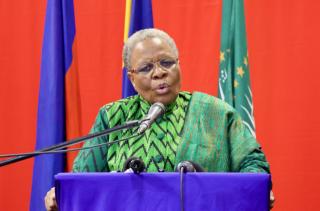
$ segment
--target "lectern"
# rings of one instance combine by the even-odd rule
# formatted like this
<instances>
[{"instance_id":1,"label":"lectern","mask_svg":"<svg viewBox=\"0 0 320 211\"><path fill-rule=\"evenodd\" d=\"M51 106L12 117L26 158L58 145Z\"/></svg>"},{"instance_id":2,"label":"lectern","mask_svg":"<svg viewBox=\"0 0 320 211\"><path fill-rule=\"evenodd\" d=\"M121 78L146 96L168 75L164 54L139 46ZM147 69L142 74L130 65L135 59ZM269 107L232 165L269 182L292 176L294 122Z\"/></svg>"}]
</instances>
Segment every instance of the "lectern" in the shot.
<instances>
[{"instance_id":1,"label":"lectern","mask_svg":"<svg viewBox=\"0 0 320 211\"><path fill-rule=\"evenodd\" d=\"M60 211L132 211L178 211L181 209L180 195L180 173L148 173L136 174L130 173L126 174L122 173L62 173L55 176L56 182L56 196ZM265 211L269 210L270 175L266 174L244 173L184 173L183 178L184 189L183 191L185 211L207 211L211 210L216 211Z\"/></svg>"}]
</instances>

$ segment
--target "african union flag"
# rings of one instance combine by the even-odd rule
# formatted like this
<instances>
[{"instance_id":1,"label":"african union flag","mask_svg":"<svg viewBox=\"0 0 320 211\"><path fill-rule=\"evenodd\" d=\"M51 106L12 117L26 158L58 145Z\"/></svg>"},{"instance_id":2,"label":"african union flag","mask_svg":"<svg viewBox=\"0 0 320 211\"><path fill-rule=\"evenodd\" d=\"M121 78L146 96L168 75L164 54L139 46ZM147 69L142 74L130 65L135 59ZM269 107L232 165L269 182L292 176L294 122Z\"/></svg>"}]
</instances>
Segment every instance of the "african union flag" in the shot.
<instances>
[{"instance_id":1,"label":"african union flag","mask_svg":"<svg viewBox=\"0 0 320 211\"><path fill-rule=\"evenodd\" d=\"M248 57L246 39L245 22L243 0L223 0L222 22L220 56L219 87L219 97L234 107L240 114L244 123L253 135L255 136L255 126L253 114L252 92L250 86L250 79L248 63Z\"/></svg>"}]
</instances>

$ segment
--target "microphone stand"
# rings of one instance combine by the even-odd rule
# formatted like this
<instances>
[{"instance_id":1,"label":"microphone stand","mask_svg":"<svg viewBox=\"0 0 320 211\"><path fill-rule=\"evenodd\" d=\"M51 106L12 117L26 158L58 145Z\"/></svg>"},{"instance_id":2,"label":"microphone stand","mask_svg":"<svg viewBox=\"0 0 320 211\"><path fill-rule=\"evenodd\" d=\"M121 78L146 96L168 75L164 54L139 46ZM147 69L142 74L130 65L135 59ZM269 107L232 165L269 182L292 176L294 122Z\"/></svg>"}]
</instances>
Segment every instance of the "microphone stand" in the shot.
<instances>
[{"instance_id":1,"label":"microphone stand","mask_svg":"<svg viewBox=\"0 0 320 211\"><path fill-rule=\"evenodd\" d=\"M35 154L32 154L24 155L9 159L2 161L0 161L0 167L14 163L20 161L39 155L36 153L43 152L47 152L62 149L75 144L94 138L103 136L116 131L132 128L140 125L142 121L136 120L132 120L134 121L129 121L122 125L115 126L115 127L104 130L100 132L90 134L80 137L55 145L42 149L35 151Z\"/></svg>"}]
</instances>

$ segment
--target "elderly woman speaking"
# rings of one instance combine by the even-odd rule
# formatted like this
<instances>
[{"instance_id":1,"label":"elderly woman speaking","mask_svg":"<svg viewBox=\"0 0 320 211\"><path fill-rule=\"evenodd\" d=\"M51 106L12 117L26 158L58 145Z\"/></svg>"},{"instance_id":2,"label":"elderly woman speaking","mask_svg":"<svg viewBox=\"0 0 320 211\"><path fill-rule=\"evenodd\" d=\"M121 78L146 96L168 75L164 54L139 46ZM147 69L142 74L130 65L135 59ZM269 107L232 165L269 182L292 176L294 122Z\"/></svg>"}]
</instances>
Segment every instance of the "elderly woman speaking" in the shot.
<instances>
[{"instance_id":1,"label":"elderly woman speaking","mask_svg":"<svg viewBox=\"0 0 320 211\"><path fill-rule=\"evenodd\" d=\"M260 146L244 125L238 113L231 106L216 98L203 93L196 92L192 93L181 91L179 53L174 41L169 35L159 29L146 29L137 32L128 39L123 49L123 60L129 78L138 95L107 104L100 109L91 132L97 132L129 121L143 118L147 113L151 105L156 102L162 103L166 108L164 115L158 118L142 136L130 138L136 133L136 129L130 129L103 137L96 138L84 143L86 147L120 139L128 138L128 141L103 147L80 151L74 163L73 172L96 172L121 170L127 158L133 156L141 158L146 164L146 172L168 172L173 171L178 163L186 160L190 160L200 165L205 171L214 172L261 172L270 173L269 166L264 154L261 150ZM46 198L46 206L48 210L55 210L52 198L54 191L50 190Z\"/></svg>"}]
</instances>

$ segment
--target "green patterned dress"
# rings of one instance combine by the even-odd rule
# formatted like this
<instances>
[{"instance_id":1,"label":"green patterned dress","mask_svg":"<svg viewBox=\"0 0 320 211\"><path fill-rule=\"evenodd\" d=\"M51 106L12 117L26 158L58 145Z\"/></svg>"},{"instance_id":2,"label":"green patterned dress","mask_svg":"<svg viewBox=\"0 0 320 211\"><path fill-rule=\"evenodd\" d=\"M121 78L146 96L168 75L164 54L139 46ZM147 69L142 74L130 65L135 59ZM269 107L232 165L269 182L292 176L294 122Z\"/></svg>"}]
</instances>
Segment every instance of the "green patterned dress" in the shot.
<instances>
[{"instance_id":1,"label":"green patterned dress","mask_svg":"<svg viewBox=\"0 0 320 211\"><path fill-rule=\"evenodd\" d=\"M145 162L147 172L167 171L166 172L174 171L175 167L180 161L187 160L193 161L201 165L206 171L217 172L261 172L270 173L269 166L259 145L243 124L240 117L233 108L222 101L212 96L197 92L192 94L188 92L180 92L175 102L167 106L165 114L154 123L142 136L132 138L107 147L105 144L103 147L81 150L75 160L73 168L73 172L91 172L114 171L122 170L125 161L132 156L139 157ZM136 95L106 105L101 108L96 118L95 124L92 128L91 132L96 132L119 125L131 120L138 120L144 117L147 113L151 105L140 96ZM136 134L137 128L114 133L104 137L96 138L86 142L84 146L90 146L108 142L129 137Z\"/></svg>"}]
</instances>

